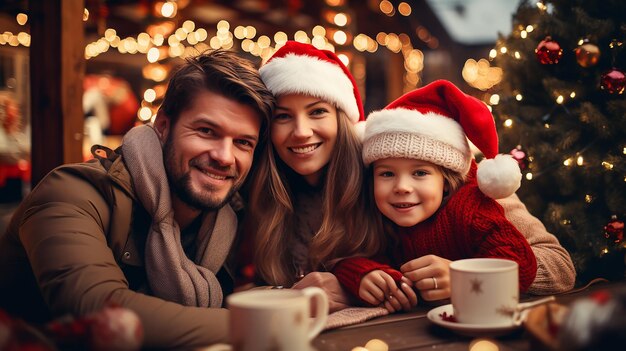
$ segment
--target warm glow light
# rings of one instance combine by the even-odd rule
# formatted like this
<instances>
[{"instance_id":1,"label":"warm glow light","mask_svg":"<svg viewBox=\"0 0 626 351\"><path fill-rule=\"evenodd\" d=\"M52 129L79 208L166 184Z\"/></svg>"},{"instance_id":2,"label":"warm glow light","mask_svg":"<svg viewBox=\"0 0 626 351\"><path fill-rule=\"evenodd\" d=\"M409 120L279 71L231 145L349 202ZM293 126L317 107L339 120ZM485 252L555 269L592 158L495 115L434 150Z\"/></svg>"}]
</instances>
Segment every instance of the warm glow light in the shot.
<instances>
[{"instance_id":1,"label":"warm glow light","mask_svg":"<svg viewBox=\"0 0 626 351\"><path fill-rule=\"evenodd\" d=\"M582 155L581 155L577 157L577 161L576 162L578 166L582 166L584 164L584 160Z\"/></svg>"},{"instance_id":2,"label":"warm glow light","mask_svg":"<svg viewBox=\"0 0 626 351\"><path fill-rule=\"evenodd\" d=\"M513 124L513 120L511 119L507 119L503 124L504 126L508 128L512 127Z\"/></svg>"},{"instance_id":3,"label":"warm glow light","mask_svg":"<svg viewBox=\"0 0 626 351\"><path fill-rule=\"evenodd\" d=\"M345 66L348 66L350 61L348 57L344 54L337 54L338 57L342 62Z\"/></svg>"},{"instance_id":4,"label":"warm glow light","mask_svg":"<svg viewBox=\"0 0 626 351\"><path fill-rule=\"evenodd\" d=\"M516 98L517 101L522 101L523 97L522 94L516 94L515 98Z\"/></svg>"},{"instance_id":5,"label":"warm glow light","mask_svg":"<svg viewBox=\"0 0 626 351\"><path fill-rule=\"evenodd\" d=\"M527 172L529 173L526 173L526 179L528 180L532 180L533 178L533 174L531 172Z\"/></svg>"},{"instance_id":6,"label":"warm glow light","mask_svg":"<svg viewBox=\"0 0 626 351\"><path fill-rule=\"evenodd\" d=\"M520 33L520 37L523 39L527 38L527 34L528 35L526 31L524 30L523 29Z\"/></svg>"},{"instance_id":7,"label":"warm glow light","mask_svg":"<svg viewBox=\"0 0 626 351\"><path fill-rule=\"evenodd\" d=\"M333 40L339 45L343 45L345 44L347 40L347 36L345 32L340 30L337 30L333 35Z\"/></svg>"},{"instance_id":8,"label":"warm glow light","mask_svg":"<svg viewBox=\"0 0 626 351\"><path fill-rule=\"evenodd\" d=\"M626 154L626 147L624 147L623 150L623 154Z\"/></svg>"},{"instance_id":9,"label":"warm glow light","mask_svg":"<svg viewBox=\"0 0 626 351\"><path fill-rule=\"evenodd\" d=\"M545 129L549 129L550 127L551 126L547 123L545 123L544 126Z\"/></svg>"},{"instance_id":10,"label":"warm glow light","mask_svg":"<svg viewBox=\"0 0 626 351\"><path fill-rule=\"evenodd\" d=\"M159 49L155 48L150 48L152 49L148 50L148 54L145 56L148 56L148 62L153 63L157 62L159 59Z\"/></svg>"},{"instance_id":11,"label":"warm glow light","mask_svg":"<svg viewBox=\"0 0 626 351\"><path fill-rule=\"evenodd\" d=\"M561 95L560 95L556 98L556 102L559 104L562 104L564 100L564 97Z\"/></svg>"},{"instance_id":12,"label":"warm glow light","mask_svg":"<svg viewBox=\"0 0 626 351\"><path fill-rule=\"evenodd\" d=\"M151 103L152 102L156 99L156 93L154 89L147 89L144 93L143 98L144 96L144 100Z\"/></svg>"},{"instance_id":13,"label":"warm glow light","mask_svg":"<svg viewBox=\"0 0 626 351\"><path fill-rule=\"evenodd\" d=\"M104 31L104 38L109 41L113 41L113 39L117 36L117 32L112 28L108 28L108 29Z\"/></svg>"},{"instance_id":14,"label":"warm glow light","mask_svg":"<svg viewBox=\"0 0 626 351\"><path fill-rule=\"evenodd\" d=\"M139 111L138 116L140 120L145 121L149 120L151 117L152 116L152 112L150 108L148 107L142 107Z\"/></svg>"},{"instance_id":15,"label":"warm glow light","mask_svg":"<svg viewBox=\"0 0 626 351\"><path fill-rule=\"evenodd\" d=\"M24 25L27 23L28 17L26 14L22 13L18 13L16 16L16 20L19 25Z\"/></svg>"},{"instance_id":16,"label":"warm glow light","mask_svg":"<svg viewBox=\"0 0 626 351\"><path fill-rule=\"evenodd\" d=\"M185 31L189 33L190 32L194 31L195 27L195 23L194 22L190 20L186 20L183 24L182 27Z\"/></svg>"},{"instance_id":17,"label":"warm glow light","mask_svg":"<svg viewBox=\"0 0 626 351\"><path fill-rule=\"evenodd\" d=\"M562 163L566 166L570 166L572 164L572 160L571 159L567 159Z\"/></svg>"},{"instance_id":18,"label":"warm glow light","mask_svg":"<svg viewBox=\"0 0 626 351\"><path fill-rule=\"evenodd\" d=\"M163 17L170 18L174 17L176 10L176 4L172 2L166 2L162 5L161 10L161 14Z\"/></svg>"},{"instance_id":19,"label":"warm glow light","mask_svg":"<svg viewBox=\"0 0 626 351\"><path fill-rule=\"evenodd\" d=\"M593 201L593 197L591 195L587 194L585 196L585 200L587 203L591 203Z\"/></svg>"},{"instance_id":20,"label":"warm glow light","mask_svg":"<svg viewBox=\"0 0 626 351\"><path fill-rule=\"evenodd\" d=\"M207 31L203 28L199 28L195 33L196 38L198 41L199 42L203 42L207 39L208 35Z\"/></svg>"},{"instance_id":21,"label":"warm glow light","mask_svg":"<svg viewBox=\"0 0 626 351\"><path fill-rule=\"evenodd\" d=\"M87 8L84 8L83 17L83 21L85 21L86 22L89 18L89 12Z\"/></svg>"},{"instance_id":22,"label":"warm glow light","mask_svg":"<svg viewBox=\"0 0 626 351\"><path fill-rule=\"evenodd\" d=\"M305 31L299 30L294 35L294 40L303 43L307 43L309 39Z\"/></svg>"},{"instance_id":23,"label":"warm glow light","mask_svg":"<svg viewBox=\"0 0 626 351\"><path fill-rule=\"evenodd\" d=\"M348 20L346 14L342 13L337 13L334 17L334 19L333 20L336 25L341 27L346 25Z\"/></svg>"},{"instance_id":24,"label":"warm glow light","mask_svg":"<svg viewBox=\"0 0 626 351\"><path fill-rule=\"evenodd\" d=\"M247 39L251 39L255 37L256 35L256 28L252 26L246 26L246 37Z\"/></svg>"},{"instance_id":25,"label":"warm glow light","mask_svg":"<svg viewBox=\"0 0 626 351\"><path fill-rule=\"evenodd\" d=\"M489 55L490 58L492 59L496 57L497 55L497 50L495 49L491 49Z\"/></svg>"},{"instance_id":26,"label":"warm glow light","mask_svg":"<svg viewBox=\"0 0 626 351\"><path fill-rule=\"evenodd\" d=\"M387 14L387 15L391 14L394 10L393 6L391 2L387 0L384 0L380 2L379 7L382 13Z\"/></svg>"},{"instance_id":27,"label":"warm glow light","mask_svg":"<svg viewBox=\"0 0 626 351\"><path fill-rule=\"evenodd\" d=\"M531 25L529 25L526 27L526 31L529 33L533 31L534 29L535 28Z\"/></svg>"},{"instance_id":28,"label":"warm glow light","mask_svg":"<svg viewBox=\"0 0 626 351\"><path fill-rule=\"evenodd\" d=\"M281 31L280 31L274 34L274 40L276 44L284 44L288 41L288 37L287 34Z\"/></svg>"},{"instance_id":29,"label":"warm glow light","mask_svg":"<svg viewBox=\"0 0 626 351\"><path fill-rule=\"evenodd\" d=\"M508 50L506 49L508 48L504 46L500 48L500 52L503 54L505 54Z\"/></svg>"},{"instance_id":30,"label":"warm glow light","mask_svg":"<svg viewBox=\"0 0 626 351\"><path fill-rule=\"evenodd\" d=\"M469 351L499 351L499 347L497 343L495 341L488 339L482 339L478 338L473 340L472 341L469 346Z\"/></svg>"},{"instance_id":31,"label":"warm glow light","mask_svg":"<svg viewBox=\"0 0 626 351\"><path fill-rule=\"evenodd\" d=\"M259 37L257 41L257 45L262 49L269 47L271 43L271 39L267 36L265 35L263 35Z\"/></svg>"},{"instance_id":32,"label":"warm glow light","mask_svg":"<svg viewBox=\"0 0 626 351\"><path fill-rule=\"evenodd\" d=\"M217 24L217 28L218 32L226 32L229 30L230 26L229 22L225 20L220 20Z\"/></svg>"},{"instance_id":33,"label":"warm glow light","mask_svg":"<svg viewBox=\"0 0 626 351\"><path fill-rule=\"evenodd\" d=\"M489 101L491 105L497 105L499 102L500 98L498 94L492 94Z\"/></svg>"},{"instance_id":34,"label":"warm glow light","mask_svg":"<svg viewBox=\"0 0 626 351\"><path fill-rule=\"evenodd\" d=\"M605 167L605 169L610 170L612 170L614 166L614 165L606 161L603 161L601 165Z\"/></svg>"},{"instance_id":35,"label":"warm glow light","mask_svg":"<svg viewBox=\"0 0 626 351\"><path fill-rule=\"evenodd\" d=\"M408 16L410 15L412 10L410 5L409 4L405 2L401 2L398 6L398 10L402 16Z\"/></svg>"},{"instance_id":36,"label":"warm glow light","mask_svg":"<svg viewBox=\"0 0 626 351\"><path fill-rule=\"evenodd\" d=\"M571 92L570 96L571 98L575 98L576 94L575 92Z\"/></svg>"},{"instance_id":37,"label":"warm glow light","mask_svg":"<svg viewBox=\"0 0 626 351\"><path fill-rule=\"evenodd\" d=\"M515 51L514 56L515 58L519 60L520 58L521 60L521 56L519 52L517 51Z\"/></svg>"}]
</instances>

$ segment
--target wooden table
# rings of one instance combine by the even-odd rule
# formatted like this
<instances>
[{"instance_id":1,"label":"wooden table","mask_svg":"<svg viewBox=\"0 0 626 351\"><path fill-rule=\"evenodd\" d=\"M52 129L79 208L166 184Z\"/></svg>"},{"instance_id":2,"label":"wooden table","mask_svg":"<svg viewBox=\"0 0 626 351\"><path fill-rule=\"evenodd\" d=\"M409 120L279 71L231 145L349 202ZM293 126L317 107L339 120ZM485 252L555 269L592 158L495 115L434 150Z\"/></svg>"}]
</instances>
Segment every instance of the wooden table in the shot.
<instances>
[{"instance_id":1,"label":"wooden table","mask_svg":"<svg viewBox=\"0 0 626 351\"><path fill-rule=\"evenodd\" d=\"M381 317L363 323L324 332L314 339L313 344L317 351L349 351L358 346L363 346L370 340L375 338L385 341L389 346L389 351L412 350L459 350L468 351L470 344L478 338L459 335L451 331L433 324L426 316L427 312L435 306L419 306L413 311L406 313L400 313ZM500 351L513 350L530 350L535 348L527 331L522 327L506 335L492 338L498 345ZM579 298L588 295L594 291L604 289L614 289L626 286L626 282L609 283L605 281L599 281L584 288L575 289L571 292L556 296L556 302L566 305ZM542 297L523 297L522 301L531 301Z\"/></svg>"}]
</instances>

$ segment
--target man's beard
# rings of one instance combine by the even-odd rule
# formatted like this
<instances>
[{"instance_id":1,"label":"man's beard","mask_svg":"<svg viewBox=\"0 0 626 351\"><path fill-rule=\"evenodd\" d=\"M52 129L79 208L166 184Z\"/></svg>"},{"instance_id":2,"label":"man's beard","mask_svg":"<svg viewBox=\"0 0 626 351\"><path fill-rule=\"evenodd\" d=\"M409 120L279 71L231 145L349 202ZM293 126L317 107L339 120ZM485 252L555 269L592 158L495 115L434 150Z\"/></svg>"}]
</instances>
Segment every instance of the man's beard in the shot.
<instances>
[{"instance_id":1,"label":"man's beard","mask_svg":"<svg viewBox=\"0 0 626 351\"><path fill-rule=\"evenodd\" d=\"M164 165L168 179L171 191L182 201L191 207L199 210L208 211L218 210L228 203L241 186L241 182L234 184L222 200L218 199L213 196L200 194L194 192L192 184L190 171L181 175L173 173L176 166L176 161L175 149L169 136L163 147L164 157ZM232 179L239 179L238 173ZM190 162L191 167L193 163L193 158ZM214 168L219 169L219 167Z\"/></svg>"}]
</instances>

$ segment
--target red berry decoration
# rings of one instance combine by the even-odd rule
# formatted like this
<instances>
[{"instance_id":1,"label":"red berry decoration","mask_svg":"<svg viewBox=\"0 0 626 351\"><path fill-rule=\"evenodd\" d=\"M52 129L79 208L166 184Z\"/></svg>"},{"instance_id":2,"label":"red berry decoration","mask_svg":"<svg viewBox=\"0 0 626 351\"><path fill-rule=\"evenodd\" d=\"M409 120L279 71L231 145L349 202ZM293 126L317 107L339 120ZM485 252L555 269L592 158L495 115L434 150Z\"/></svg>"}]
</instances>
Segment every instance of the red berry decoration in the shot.
<instances>
[{"instance_id":1,"label":"red berry decoration","mask_svg":"<svg viewBox=\"0 0 626 351\"><path fill-rule=\"evenodd\" d=\"M548 35L545 39L540 42L535 50L536 56L541 64L554 64L558 63L563 54L563 51L559 43L555 41Z\"/></svg>"},{"instance_id":2,"label":"red berry decoration","mask_svg":"<svg viewBox=\"0 0 626 351\"><path fill-rule=\"evenodd\" d=\"M604 232L605 238L612 242L617 244L622 242L624 234L624 222L618 219L617 216L613 215L608 223L604 227Z\"/></svg>"},{"instance_id":3,"label":"red berry decoration","mask_svg":"<svg viewBox=\"0 0 626 351\"><path fill-rule=\"evenodd\" d=\"M626 74L623 72L613 67L611 70L601 76L601 88L607 91L611 94L621 94L624 92L626 85Z\"/></svg>"}]
</instances>

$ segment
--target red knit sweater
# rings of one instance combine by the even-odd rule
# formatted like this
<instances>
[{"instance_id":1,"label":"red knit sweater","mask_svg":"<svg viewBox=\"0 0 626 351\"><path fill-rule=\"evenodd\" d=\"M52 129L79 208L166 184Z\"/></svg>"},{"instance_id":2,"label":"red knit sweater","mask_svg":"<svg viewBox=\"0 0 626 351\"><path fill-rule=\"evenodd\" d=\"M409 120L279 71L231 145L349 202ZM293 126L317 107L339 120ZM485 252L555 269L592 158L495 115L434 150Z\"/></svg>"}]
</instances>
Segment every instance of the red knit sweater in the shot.
<instances>
[{"instance_id":1,"label":"red knit sweater","mask_svg":"<svg viewBox=\"0 0 626 351\"><path fill-rule=\"evenodd\" d=\"M526 291L534 280L537 268L536 259L526 239L505 217L502 207L494 200L484 195L478 188L475 177L476 165L473 163L469 179L448 201L442 208L427 220L412 227L394 227L399 240L398 244L392 251L390 259L397 263L392 265L381 263L387 260L354 257L342 260L334 267L333 272L339 280L353 295L357 297L361 279L368 273L374 270L384 270L398 283L402 275L397 269L400 265L424 255L433 254L451 260L482 257L511 259L519 264L519 286L521 291Z\"/></svg>"}]
</instances>

